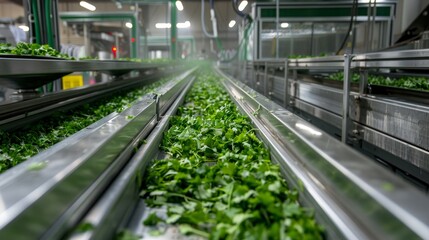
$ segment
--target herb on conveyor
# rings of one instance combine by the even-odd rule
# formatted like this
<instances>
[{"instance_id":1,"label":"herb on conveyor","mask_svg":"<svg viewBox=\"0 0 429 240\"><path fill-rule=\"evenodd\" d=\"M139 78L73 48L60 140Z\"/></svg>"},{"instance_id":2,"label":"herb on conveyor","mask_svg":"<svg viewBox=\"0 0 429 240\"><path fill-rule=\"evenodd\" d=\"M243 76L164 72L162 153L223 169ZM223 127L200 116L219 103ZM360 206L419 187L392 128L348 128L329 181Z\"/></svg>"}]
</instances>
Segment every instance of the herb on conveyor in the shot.
<instances>
[{"instance_id":1,"label":"herb on conveyor","mask_svg":"<svg viewBox=\"0 0 429 240\"><path fill-rule=\"evenodd\" d=\"M1 43L0 44L0 54L11 54L13 48L11 44Z\"/></svg>"},{"instance_id":2,"label":"herb on conveyor","mask_svg":"<svg viewBox=\"0 0 429 240\"><path fill-rule=\"evenodd\" d=\"M0 44L0 54L6 54L32 56L44 56L61 58L68 59L72 60L73 58L65 54L60 53L59 51L53 48L48 45L42 45L35 43L28 43L20 42L15 46L13 46L9 44Z\"/></svg>"},{"instance_id":3,"label":"herb on conveyor","mask_svg":"<svg viewBox=\"0 0 429 240\"><path fill-rule=\"evenodd\" d=\"M320 54L316 56L312 55L305 55L293 54L288 56L288 59L295 59L308 58L323 57L328 56L328 54L324 53L320 53Z\"/></svg>"},{"instance_id":4,"label":"herb on conveyor","mask_svg":"<svg viewBox=\"0 0 429 240\"><path fill-rule=\"evenodd\" d=\"M164 220L157 216L156 213L151 213L146 219L143 223L144 225L149 226L154 226L158 224L160 222L164 222Z\"/></svg>"},{"instance_id":5,"label":"herb on conveyor","mask_svg":"<svg viewBox=\"0 0 429 240\"><path fill-rule=\"evenodd\" d=\"M133 233L129 231L123 231L121 232L117 235L115 239L118 240L139 240L143 237L133 234L135 233Z\"/></svg>"},{"instance_id":6,"label":"herb on conveyor","mask_svg":"<svg viewBox=\"0 0 429 240\"><path fill-rule=\"evenodd\" d=\"M51 116L41 120L33 124L28 128L10 132L0 132L0 173L20 163L70 136L75 133L106 116L114 112L121 112L132 105L132 103L144 95L152 91L158 86L166 82L166 80L162 80L148 86L123 93L109 99L100 100L91 104L86 104L70 111L55 113ZM34 169L31 165L29 169ZM126 118L130 119L131 115Z\"/></svg>"},{"instance_id":7,"label":"herb on conveyor","mask_svg":"<svg viewBox=\"0 0 429 240\"><path fill-rule=\"evenodd\" d=\"M409 89L422 90L429 91L429 79L425 77L408 77L392 78L380 76L370 75L368 77L368 82L369 84L400 88ZM344 81L344 75L342 71L337 73L331 74L328 77L329 79L339 81ZM356 73L352 75L352 83L359 83L360 79L360 75Z\"/></svg>"},{"instance_id":8,"label":"herb on conveyor","mask_svg":"<svg viewBox=\"0 0 429 240\"><path fill-rule=\"evenodd\" d=\"M167 159L157 160L149 169L145 179L145 189L142 193L148 206L154 208L163 206L167 207L167 217L164 221L169 224L178 225L181 232L211 239L322 239L322 229L315 221L311 211L300 206L298 202L298 191L289 189L281 174L279 166L271 163L268 151L257 137L249 119L238 112L237 108L219 83L220 79L212 74L200 75L186 98L184 106L179 108L178 115L171 118L169 130L165 132L161 147L168 155ZM153 223L151 215L146 221Z\"/></svg>"}]
</instances>

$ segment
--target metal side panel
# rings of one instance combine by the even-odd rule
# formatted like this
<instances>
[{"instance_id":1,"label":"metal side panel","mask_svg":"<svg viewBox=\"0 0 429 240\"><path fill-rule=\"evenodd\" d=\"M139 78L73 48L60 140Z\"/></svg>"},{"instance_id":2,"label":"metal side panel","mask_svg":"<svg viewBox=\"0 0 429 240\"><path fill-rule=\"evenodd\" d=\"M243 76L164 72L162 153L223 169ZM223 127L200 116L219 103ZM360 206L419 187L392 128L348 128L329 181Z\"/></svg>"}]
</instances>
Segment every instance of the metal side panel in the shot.
<instances>
[{"instance_id":1,"label":"metal side panel","mask_svg":"<svg viewBox=\"0 0 429 240\"><path fill-rule=\"evenodd\" d=\"M326 123L331 125L336 128L341 129L342 116L337 115L323 109L298 99L295 99L294 106L296 108L308 114L317 118Z\"/></svg>"},{"instance_id":2,"label":"metal side panel","mask_svg":"<svg viewBox=\"0 0 429 240\"><path fill-rule=\"evenodd\" d=\"M45 157L42 168L33 170L30 168L24 169L6 181L0 181L0 199L2 203L0 207L0 239L12 239L59 238L66 232L68 224L73 224L88 207L92 204L91 200L95 199L104 189L126 161L134 146L140 139L147 128L152 128L156 111L155 100L146 98L91 131L93 132L77 140ZM25 231L22 230L25 225Z\"/></svg>"},{"instance_id":3,"label":"metal side panel","mask_svg":"<svg viewBox=\"0 0 429 240\"><path fill-rule=\"evenodd\" d=\"M429 108L425 106L409 104L402 102L368 96L363 96L356 100L351 102L351 109L352 109L350 117L355 121L389 135L393 136L429 151Z\"/></svg>"},{"instance_id":4,"label":"metal side panel","mask_svg":"<svg viewBox=\"0 0 429 240\"><path fill-rule=\"evenodd\" d=\"M112 75L119 76L134 70L147 70L162 67L168 67L168 64L155 64L131 62L127 61L97 60L78 61L70 60L34 59L17 56L9 58L0 57L0 84L15 89L34 89L63 76L73 72L90 71L101 71ZM21 67L25 64L25 68Z\"/></svg>"},{"instance_id":5,"label":"metal side panel","mask_svg":"<svg viewBox=\"0 0 429 240\"><path fill-rule=\"evenodd\" d=\"M280 165L291 186L299 188L304 187L301 197L302 201L315 209L318 220L324 223L327 230L328 238L337 239L341 238L352 239L411 239L426 238L429 231L429 210L427 206L429 198L410 184L376 163L298 117L283 109L241 83L228 79L224 84L234 100L249 117L256 126L265 143L269 146L273 157ZM252 114L258 109L259 114Z\"/></svg>"},{"instance_id":6,"label":"metal side panel","mask_svg":"<svg viewBox=\"0 0 429 240\"><path fill-rule=\"evenodd\" d=\"M429 183L429 152L393 137L360 124L354 122L352 127L358 131L357 137L365 142L370 144L378 149L363 147L363 150L370 153L392 165L410 174L427 183ZM392 157L386 156L382 153L378 153L380 149L397 157Z\"/></svg>"},{"instance_id":7,"label":"metal side panel","mask_svg":"<svg viewBox=\"0 0 429 240\"><path fill-rule=\"evenodd\" d=\"M339 90L314 84L303 83L298 81L296 84L297 90L296 88L297 95L294 97L306 102L307 102L324 109L336 114L342 115L342 92Z\"/></svg>"}]
</instances>

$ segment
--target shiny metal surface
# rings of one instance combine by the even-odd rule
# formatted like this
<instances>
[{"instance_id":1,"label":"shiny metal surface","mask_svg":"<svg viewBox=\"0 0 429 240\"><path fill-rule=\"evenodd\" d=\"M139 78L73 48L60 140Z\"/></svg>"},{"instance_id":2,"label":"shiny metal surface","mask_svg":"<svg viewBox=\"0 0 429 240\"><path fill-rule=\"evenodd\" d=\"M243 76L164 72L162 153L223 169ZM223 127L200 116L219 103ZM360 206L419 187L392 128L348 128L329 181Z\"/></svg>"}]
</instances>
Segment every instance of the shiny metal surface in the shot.
<instances>
[{"instance_id":1,"label":"shiny metal surface","mask_svg":"<svg viewBox=\"0 0 429 240\"><path fill-rule=\"evenodd\" d=\"M336 89L323 86L316 84L307 83L301 82L295 82L296 91L296 95L293 97L305 101L321 108L341 116L342 114L342 101L343 95L341 90Z\"/></svg>"},{"instance_id":2,"label":"shiny metal surface","mask_svg":"<svg viewBox=\"0 0 429 240\"><path fill-rule=\"evenodd\" d=\"M16 89L34 89L63 76L73 72L92 71L101 71L115 76L119 76L134 70L146 70L166 66L166 64L152 64L122 61L99 60L75 61L71 60L31 59L0 58L0 84L9 88Z\"/></svg>"},{"instance_id":3,"label":"shiny metal surface","mask_svg":"<svg viewBox=\"0 0 429 240\"><path fill-rule=\"evenodd\" d=\"M421 49L417 50L407 50L397 51L385 52L381 52L362 54L358 54L354 59L355 61L376 60L398 59L408 59L413 60L424 58L429 58L429 49Z\"/></svg>"},{"instance_id":4,"label":"shiny metal surface","mask_svg":"<svg viewBox=\"0 0 429 240\"><path fill-rule=\"evenodd\" d=\"M74 107L80 103L88 103L88 102L111 94L122 90L126 90L141 85L145 85L153 82L160 78L165 73L154 73L150 75L118 81L97 84L55 93L45 95L41 97L26 101L21 101L0 105L0 130L8 130L18 128L24 124L27 124L31 121L36 120L49 114L53 111L57 111L62 109ZM167 74L171 71L166 71L165 74Z\"/></svg>"},{"instance_id":5,"label":"shiny metal surface","mask_svg":"<svg viewBox=\"0 0 429 240\"><path fill-rule=\"evenodd\" d=\"M125 156L133 150L133 142L140 140L142 130L151 122L156 112L154 99L144 99L137 104L122 113L115 116L105 123L92 130L91 134L82 137L45 157L43 161L44 167L38 171L19 166L15 167L22 169L19 174L12 175L5 181L0 181L0 197L2 204L0 208L0 239L41 238L58 238L66 231L65 227L89 207L92 202L83 199L94 199L108 184L119 168L123 165ZM28 226L25 231L16 231L23 226ZM123 151L130 144L129 150Z\"/></svg>"},{"instance_id":6,"label":"shiny metal surface","mask_svg":"<svg viewBox=\"0 0 429 240\"><path fill-rule=\"evenodd\" d=\"M341 139L343 143L347 142L348 131L349 125L349 99L350 93L351 77L350 64L351 66L352 57L350 54L346 54L345 56L344 54L344 73L343 90L342 111L342 130Z\"/></svg>"},{"instance_id":7,"label":"shiny metal surface","mask_svg":"<svg viewBox=\"0 0 429 240\"><path fill-rule=\"evenodd\" d=\"M170 117L174 115L179 106L183 103L184 98L194 79L186 79L186 85L181 88L177 89L170 85L170 91L177 92L179 96L173 100L175 100L171 107L169 106L168 110L148 137L146 143L142 145L112 185L81 222L83 224L90 224L93 226L92 230L82 233L76 233L69 238L75 240L94 239L112 239L116 232L127 223L128 218L135 214L134 209L139 199L139 194L141 189L142 177L148 164L158 155L159 147L164 131L167 129ZM163 93L167 95L175 96L177 94L169 94Z\"/></svg>"},{"instance_id":8,"label":"shiny metal surface","mask_svg":"<svg viewBox=\"0 0 429 240\"><path fill-rule=\"evenodd\" d=\"M265 137L273 155L278 156L280 164L285 172L290 173L289 178L293 186L299 186L299 180L305 189L301 194L303 201L316 207L316 214L319 220L327 224L328 238L338 239L340 236L349 239L387 239L426 238L429 231L429 210L426 206L429 198L409 184L389 171L331 137L277 105L242 84L229 80L224 83L234 99L249 116ZM252 112L260 106L261 110L258 116L252 116Z\"/></svg>"},{"instance_id":9,"label":"shiny metal surface","mask_svg":"<svg viewBox=\"0 0 429 240\"><path fill-rule=\"evenodd\" d=\"M294 107L311 115L320 119L321 119L328 124L329 124L339 129L341 129L342 119L342 117L329 111L323 109L319 107L308 103L299 99L295 99Z\"/></svg>"},{"instance_id":10,"label":"shiny metal surface","mask_svg":"<svg viewBox=\"0 0 429 240\"><path fill-rule=\"evenodd\" d=\"M171 103L175 101L176 97L180 94L180 90L184 88L184 87L188 82L189 78L191 78L193 73L195 72L196 68L193 68L175 77L174 79L158 90L157 90L156 94L158 95L158 99L159 115L163 115L167 110Z\"/></svg>"},{"instance_id":11,"label":"shiny metal surface","mask_svg":"<svg viewBox=\"0 0 429 240\"><path fill-rule=\"evenodd\" d=\"M367 78L370 68L401 69L408 69L427 70L429 65L429 49L374 53L354 55L349 67L344 67L344 60L341 56L300 59L289 59L287 67L288 71L283 73L291 84L286 86L288 95L278 90L279 79L274 78L272 90L268 89L268 94L261 90L261 86L270 85L270 82L263 79L273 79L272 69L283 70L279 66L283 60L270 59L266 62L260 61L253 63L253 71L256 75L266 70L268 74L257 75L258 85L252 87L269 98L287 107L285 103L314 117L308 116L308 120L313 120L319 126L333 134L338 135L337 130L329 127L346 130L341 135L349 135L348 138L354 147L386 162L394 162L393 166L429 184L429 179L422 177L428 174L429 157L421 154L429 149L428 128L429 124L428 119L429 108L425 105L427 102L424 94L416 94L416 91L395 90L402 93L396 97L389 97L390 91L383 91L380 95L380 86L377 93L367 95L368 91ZM335 69L342 72L357 71L361 72L361 81L358 89L347 97L342 92L348 88L340 89L327 83L316 80L308 82L301 74L303 69L306 75L311 72L326 74L332 73ZM360 132L357 127L347 130L343 127L344 123L338 124L337 119L343 116L345 111L350 114L350 120L371 130L364 138L356 135ZM392 160L392 155L379 156L379 151L385 151L403 160ZM403 77L411 71L400 71ZM372 148L365 148L366 144L371 144ZM341 103L346 100L350 103L346 105ZM389 136L389 141L385 140L385 136ZM391 142L391 146L384 142Z\"/></svg>"},{"instance_id":12,"label":"shiny metal surface","mask_svg":"<svg viewBox=\"0 0 429 240\"><path fill-rule=\"evenodd\" d=\"M327 57L308 58L296 59L289 59L288 62L289 69L343 69L344 67L344 58L341 56L331 56Z\"/></svg>"},{"instance_id":13,"label":"shiny metal surface","mask_svg":"<svg viewBox=\"0 0 429 240\"><path fill-rule=\"evenodd\" d=\"M364 125L385 133L389 135L410 143L428 151L429 149L429 107L421 105L405 103L400 101L391 100L380 97L362 96L351 102L351 108L355 110L351 112L351 118L356 121Z\"/></svg>"},{"instance_id":14,"label":"shiny metal surface","mask_svg":"<svg viewBox=\"0 0 429 240\"><path fill-rule=\"evenodd\" d=\"M387 68L410 69L426 69L429 65L429 49L422 49L420 50L408 50L387 52L373 53L364 54L356 55L354 59L354 63L352 65L353 68Z\"/></svg>"},{"instance_id":15,"label":"shiny metal surface","mask_svg":"<svg viewBox=\"0 0 429 240\"><path fill-rule=\"evenodd\" d=\"M425 59L426 60L391 60L375 61L355 62L352 66L355 68L386 68L407 69L427 69L427 66L429 66L429 60Z\"/></svg>"},{"instance_id":16,"label":"shiny metal surface","mask_svg":"<svg viewBox=\"0 0 429 240\"><path fill-rule=\"evenodd\" d=\"M358 133L355 137L364 141L363 150L380 158L383 156L383 151L391 154L396 157L386 157L382 158L383 161L399 169L406 170L406 173L424 182L429 182L429 171L427 171L429 164L428 158L429 152L423 149L416 147L398 139L355 122L354 121L353 127ZM375 147L383 150L374 152L371 150ZM366 146L368 142L371 146Z\"/></svg>"}]
</instances>

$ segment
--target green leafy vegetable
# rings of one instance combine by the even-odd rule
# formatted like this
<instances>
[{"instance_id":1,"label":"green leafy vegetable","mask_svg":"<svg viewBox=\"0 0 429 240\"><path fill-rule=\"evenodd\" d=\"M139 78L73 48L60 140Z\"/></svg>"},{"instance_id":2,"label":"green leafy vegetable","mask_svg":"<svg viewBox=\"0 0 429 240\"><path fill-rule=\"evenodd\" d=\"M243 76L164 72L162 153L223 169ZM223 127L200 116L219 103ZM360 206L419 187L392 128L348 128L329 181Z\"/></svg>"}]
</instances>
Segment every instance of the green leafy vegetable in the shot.
<instances>
[{"instance_id":1,"label":"green leafy vegetable","mask_svg":"<svg viewBox=\"0 0 429 240\"><path fill-rule=\"evenodd\" d=\"M370 75L368 77L368 82L369 84L385 86L402 88L409 89L422 90L429 91L429 79L425 77L408 77L392 78L380 76ZM328 76L329 79L339 81L344 81L344 76L343 72L338 72ZM352 76L352 83L359 83L360 79L360 75L355 72Z\"/></svg>"},{"instance_id":2,"label":"green leafy vegetable","mask_svg":"<svg viewBox=\"0 0 429 240\"><path fill-rule=\"evenodd\" d=\"M166 223L178 225L181 232L211 239L322 239L322 229L315 221L311 212L298 204L298 191L289 189L281 174L279 166L271 163L269 153L262 142L258 139L248 118L240 114L228 95L219 84L220 79L211 73L205 73L198 76L197 81L186 98L184 106L180 107L177 115L170 120L171 127L165 132L161 147L168 155L167 159L158 160L151 166L145 179L143 195L147 204L153 208L167 206L167 216Z\"/></svg>"},{"instance_id":3,"label":"green leafy vegetable","mask_svg":"<svg viewBox=\"0 0 429 240\"><path fill-rule=\"evenodd\" d=\"M0 54L8 54L21 55L42 56L56 57L61 58L68 59L72 60L73 58L65 54L60 53L59 51L53 48L48 45L42 45L35 43L31 43L19 42L15 47L10 44L0 43Z\"/></svg>"},{"instance_id":4,"label":"green leafy vegetable","mask_svg":"<svg viewBox=\"0 0 429 240\"><path fill-rule=\"evenodd\" d=\"M76 232L82 233L85 232L90 231L94 229L94 227L91 223L87 222L86 222L79 224L77 227Z\"/></svg>"},{"instance_id":5,"label":"green leafy vegetable","mask_svg":"<svg viewBox=\"0 0 429 240\"><path fill-rule=\"evenodd\" d=\"M104 117L114 112L121 112L142 96L150 92L155 88L165 83L167 78L153 84L126 92L121 92L109 99L100 100L91 104L86 104L75 109L64 112L59 112L52 115L33 124L26 128L11 132L4 132L0 131L0 173L20 163L68 137ZM37 164L29 166L29 170L38 170L45 166Z\"/></svg>"},{"instance_id":6,"label":"green leafy vegetable","mask_svg":"<svg viewBox=\"0 0 429 240\"><path fill-rule=\"evenodd\" d=\"M157 213L152 213L145 219L147 220L144 220L143 224L147 226L154 226L158 224L159 222L163 222L163 219L159 218L156 214Z\"/></svg>"},{"instance_id":7,"label":"green leafy vegetable","mask_svg":"<svg viewBox=\"0 0 429 240\"><path fill-rule=\"evenodd\" d=\"M122 231L116 236L116 240L140 240L141 238L141 236L139 236L129 231Z\"/></svg>"}]
</instances>

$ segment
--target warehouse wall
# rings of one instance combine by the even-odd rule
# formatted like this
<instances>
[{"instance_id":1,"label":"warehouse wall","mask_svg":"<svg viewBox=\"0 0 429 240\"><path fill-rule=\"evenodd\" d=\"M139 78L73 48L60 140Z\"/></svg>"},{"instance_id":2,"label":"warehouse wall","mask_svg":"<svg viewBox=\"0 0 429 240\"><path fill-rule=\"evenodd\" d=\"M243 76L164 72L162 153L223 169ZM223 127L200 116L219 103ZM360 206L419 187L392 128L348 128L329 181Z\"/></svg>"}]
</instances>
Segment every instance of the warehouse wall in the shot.
<instances>
[{"instance_id":1,"label":"warehouse wall","mask_svg":"<svg viewBox=\"0 0 429 240\"><path fill-rule=\"evenodd\" d=\"M196 42L196 52L199 53L203 51L210 52L210 40L204 34L202 30L201 19L201 1L187 1L183 1L184 11L177 11L178 22L191 21L191 28L187 29L178 29L178 36L193 36ZM237 47L238 43L238 26L229 29L228 24L230 20L235 19L239 23L239 18L234 12L230 1L220 1L215 3L215 7L218 23L218 31L224 49L233 49ZM170 22L170 16L169 9L167 4L154 4L150 5L141 5L141 22L147 29L148 36L156 36L165 37L169 35L169 29L158 29L154 27L156 23L163 23ZM71 27L60 26L61 38L62 43L75 44L83 44L83 38L76 33ZM134 10L134 6L124 5L120 9L112 1L107 2L96 2L93 4L97 7L97 11L127 11ZM59 7L60 12L65 11L86 11L79 6L78 2L60 2ZM212 34L212 25L210 20L209 5L207 0L205 22L208 32ZM250 10L250 3L245 10ZM148 13L148 16L143 16L143 13ZM123 31L128 31L125 27Z\"/></svg>"},{"instance_id":2,"label":"warehouse wall","mask_svg":"<svg viewBox=\"0 0 429 240\"><path fill-rule=\"evenodd\" d=\"M8 2L3 2L1 3L0 4L0 18L13 18L15 19L21 16L24 16L24 9L20 6L16 4Z\"/></svg>"},{"instance_id":3,"label":"warehouse wall","mask_svg":"<svg viewBox=\"0 0 429 240\"><path fill-rule=\"evenodd\" d=\"M397 13L394 26L393 39L395 42L401 35L421 12L429 3L429 0L399 0L398 2Z\"/></svg>"}]
</instances>

